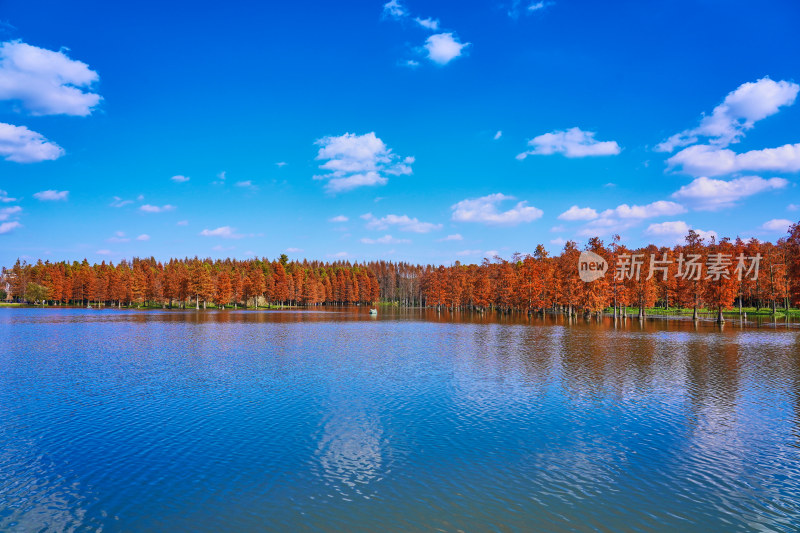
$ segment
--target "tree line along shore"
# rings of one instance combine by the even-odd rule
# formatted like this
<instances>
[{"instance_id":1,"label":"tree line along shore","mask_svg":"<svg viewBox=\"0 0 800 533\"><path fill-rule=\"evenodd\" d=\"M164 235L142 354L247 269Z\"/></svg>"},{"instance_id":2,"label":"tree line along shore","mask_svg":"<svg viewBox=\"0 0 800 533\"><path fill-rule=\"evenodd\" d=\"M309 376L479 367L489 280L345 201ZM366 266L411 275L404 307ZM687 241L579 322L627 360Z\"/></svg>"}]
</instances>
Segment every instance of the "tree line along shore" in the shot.
<instances>
[{"instance_id":1,"label":"tree line along shore","mask_svg":"<svg viewBox=\"0 0 800 533\"><path fill-rule=\"evenodd\" d=\"M183 258L160 262L151 257L116 263L62 262L38 261L32 264L19 260L12 267L1 269L0 299L8 303L55 305L180 308L299 306L371 305L379 301L403 306L461 310L540 313L549 312L587 315L607 312L622 316L645 316L654 309L674 313L689 312L696 319L699 313L713 311L720 322L726 311L789 315L800 302L800 223L792 226L787 236L774 243L739 239L704 239L693 230L675 247L650 245L635 249L626 248L615 235L607 245L599 238L591 238L582 249L573 241L567 242L559 255L550 256L541 244L531 254L515 254L509 259L484 259L481 264L423 265L386 261L354 262L290 261L285 254L276 259L217 259ZM580 279L582 252L590 252L604 264L607 272L590 282Z\"/></svg>"}]
</instances>

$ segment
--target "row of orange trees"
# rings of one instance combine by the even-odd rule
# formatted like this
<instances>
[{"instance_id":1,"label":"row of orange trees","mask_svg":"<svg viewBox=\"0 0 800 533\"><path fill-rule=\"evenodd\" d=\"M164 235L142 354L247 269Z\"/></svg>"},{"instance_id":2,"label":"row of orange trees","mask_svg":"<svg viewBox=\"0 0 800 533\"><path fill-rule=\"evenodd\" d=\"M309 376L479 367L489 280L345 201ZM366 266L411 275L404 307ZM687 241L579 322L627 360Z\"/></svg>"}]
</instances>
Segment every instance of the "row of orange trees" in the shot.
<instances>
[{"instance_id":1,"label":"row of orange trees","mask_svg":"<svg viewBox=\"0 0 800 533\"><path fill-rule=\"evenodd\" d=\"M134 259L130 262L90 264L85 259L82 263L48 262L26 263L19 261L11 268L2 270L8 296L14 300L55 304L136 306L153 305L164 307L186 306L205 307L211 302L218 306L293 305L313 306L322 304L335 305L357 304L375 301L379 296L378 282L374 274L366 268L342 263L290 262L283 255L279 260L271 261L256 259L246 261L199 259L173 259L164 264L153 259Z\"/></svg>"},{"instance_id":2,"label":"row of orange trees","mask_svg":"<svg viewBox=\"0 0 800 533\"><path fill-rule=\"evenodd\" d=\"M366 263L289 261L285 255L278 260L253 259L249 260L174 259L164 264L151 258L113 264L18 262L11 268L3 270L3 283L11 299L69 304L103 303L110 305L206 306L210 301L218 305L248 306L269 304L312 305L340 305L384 301L409 306L431 306L441 308L535 312L549 310L587 314L611 308L622 314L635 307L640 315L652 307L717 310L720 318L723 310L734 306L778 309L800 304L800 224L791 227L789 235L775 243L724 239L705 240L691 230L683 243L672 247L647 246L629 250L616 236L608 243L593 237L581 250L575 242L567 242L560 254L551 257L540 244L530 255L515 254L510 260L496 258L479 264L442 266L380 261ZM601 258L608 270L603 277L587 283L579 275L580 252L589 251Z\"/></svg>"},{"instance_id":3,"label":"row of orange trees","mask_svg":"<svg viewBox=\"0 0 800 533\"><path fill-rule=\"evenodd\" d=\"M597 238L590 239L584 249L600 256L607 265L607 273L595 281L583 282L578 274L581 250L575 242L567 242L559 255L550 257L541 244L529 255L516 254L509 260L485 260L481 265L417 266L401 263L380 262L368 265L378 275L382 298L396 302L456 309L498 309L504 311L542 311L550 309L583 314L610 309L622 314L635 307L637 314L646 315L646 309L655 307L692 309L696 317L699 309L714 309L721 320L722 311L735 306L778 309L800 304L800 224L790 228L789 236L772 243L756 240L702 239L696 232L690 231L684 242L673 247L646 246L632 250L621 244L618 235L608 244Z\"/></svg>"}]
</instances>

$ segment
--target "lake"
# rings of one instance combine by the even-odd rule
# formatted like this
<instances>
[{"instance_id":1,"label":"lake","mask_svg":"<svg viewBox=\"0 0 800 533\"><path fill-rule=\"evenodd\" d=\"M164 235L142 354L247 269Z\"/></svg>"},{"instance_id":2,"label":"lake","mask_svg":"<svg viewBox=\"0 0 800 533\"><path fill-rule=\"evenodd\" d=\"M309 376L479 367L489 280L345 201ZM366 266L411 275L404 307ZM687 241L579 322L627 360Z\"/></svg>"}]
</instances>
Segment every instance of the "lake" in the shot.
<instances>
[{"instance_id":1,"label":"lake","mask_svg":"<svg viewBox=\"0 0 800 533\"><path fill-rule=\"evenodd\" d=\"M321 531L616 531L797 531L800 520L800 330L784 327L695 326L688 321L567 321L562 317L530 318L380 309L379 317L370 317L366 308L317 311L128 311L68 309L0 309L0 530L211 531L228 530Z\"/></svg>"}]
</instances>

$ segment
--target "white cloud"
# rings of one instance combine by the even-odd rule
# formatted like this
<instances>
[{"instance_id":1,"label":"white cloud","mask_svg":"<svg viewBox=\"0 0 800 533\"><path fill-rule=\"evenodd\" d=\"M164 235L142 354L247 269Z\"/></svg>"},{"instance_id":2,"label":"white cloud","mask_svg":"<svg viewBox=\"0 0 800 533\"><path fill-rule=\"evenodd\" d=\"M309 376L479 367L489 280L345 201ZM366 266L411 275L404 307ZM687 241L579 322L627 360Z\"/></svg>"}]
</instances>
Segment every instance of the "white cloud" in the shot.
<instances>
[{"instance_id":1,"label":"white cloud","mask_svg":"<svg viewBox=\"0 0 800 533\"><path fill-rule=\"evenodd\" d=\"M614 216L625 219L640 219L651 218L661 216L670 216L687 212L686 208L679 204L674 202L661 200L643 206L623 204L614 209L607 210L601 213L601 217L606 218Z\"/></svg>"},{"instance_id":2,"label":"white cloud","mask_svg":"<svg viewBox=\"0 0 800 533\"><path fill-rule=\"evenodd\" d=\"M622 204L612 209L607 209L600 213L598 218L590 221L579 231L579 235L588 237L618 234L637 225L644 219L662 216L669 216L686 212L686 208L677 203L669 201L658 201L645 205L634 205Z\"/></svg>"},{"instance_id":3,"label":"white cloud","mask_svg":"<svg viewBox=\"0 0 800 533\"><path fill-rule=\"evenodd\" d=\"M91 90L92 85L99 79L97 73L91 70L85 63L70 59L65 53L64 49L56 52L32 46L17 40L0 44L0 99L5 100L19 101L26 110L35 115L45 115L62 114L80 116L88 116L102 98Z\"/></svg>"},{"instance_id":4,"label":"white cloud","mask_svg":"<svg viewBox=\"0 0 800 533\"><path fill-rule=\"evenodd\" d=\"M329 179L325 189L332 193L347 191L362 186L385 185L388 181L387 175L407 175L412 173L411 165L414 161L414 157L407 157L402 160L373 132L362 135L349 133L339 136L330 136L317 140L316 144L321 146L316 157L317 160L326 161L319 167L329 173L313 177L320 180Z\"/></svg>"},{"instance_id":5,"label":"white cloud","mask_svg":"<svg viewBox=\"0 0 800 533\"><path fill-rule=\"evenodd\" d=\"M523 1L521 0L512 0L508 13L509 17L514 19L518 18L521 13L524 9L524 13L527 14L535 13L541 11L545 8L554 4L554 2L538 1L534 1L529 4L525 8L522 7Z\"/></svg>"},{"instance_id":6,"label":"white cloud","mask_svg":"<svg viewBox=\"0 0 800 533\"><path fill-rule=\"evenodd\" d=\"M349 220L347 216L342 215L338 215L333 217L329 219L330 222L339 223L347 222Z\"/></svg>"},{"instance_id":7,"label":"white cloud","mask_svg":"<svg viewBox=\"0 0 800 533\"><path fill-rule=\"evenodd\" d=\"M384 236L377 239L363 238L361 240L362 243L367 244L394 244L411 243L410 239L397 239L388 234Z\"/></svg>"},{"instance_id":8,"label":"white cloud","mask_svg":"<svg viewBox=\"0 0 800 533\"><path fill-rule=\"evenodd\" d=\"M341 251L333 254L328 254L328 257L336 258L341 259L349 257L349 253L345 251Z\"/></svg>"},{"instance_id":9,"label":"white cloud","mask_svg":"<svg viewBox=\"0 0 800 533\"><path fill-rule=\"evenodd\" d=\"M98 255L111 255L112 253L110 250L106 249L101 249L94 252Z\"/></svg>"},{"instance_id":10,"label":"white cloud","mask_svg":"<svg viewBox=\"0 0 800 533\"><path fill-rule=\"evenodd\" d=\"M141 234L135 238L137 239L135 240L142 241L148 241L150 240L150 236L146 234Z\"/></svg>"},{"instance_id":11,"label":"white cloud","mask_svg":"<svg viewBox=\"0 0 800 533\"><path fill-rule=\"evenodd\" d=\"M478 255L482 254L482 250L476 249L466 249L468 250L463 250L456 252L456 255L461 256L471 256Z\"/></svg>"},{"instance_id":12,"label":"white cloud","mask_svg":"<svg viewBox=\"0 0 800 533\"><path fill-rule=\"evenodd\" d=\"M727 181L705 177L696 178L690 184L683 186L671 196L674 198L689 201L695 204L697 209L712 210L733 206L738 200L761 192L785 188L788 184L787 180L780 178L765 179L755 176L748 176Z\"/></svg>"},{"instance_id":13,"label":"white cloud","mask_svg":"<svg viewBox=\"0 0 800 533\"><path fill-rule=\"evenodd\" d=\"M576 205L574 205L556 218L567 221L588 220L592 220L598 218L598 214L597 211L589 207L581 208Z\"/></svg>"},{"instance_id":14,"label":"white cloud","mask_svg":"<svg viewBox=\"0 0 800 533\"><path fill-rule=\"evenodd\" d=\"M124 200L118 196L114 196L112 201L109 205L112 207L119 208L129 204L133 204L133 200Z\"/></svg>"},{"instance_id":15,"label":"white cloud","mask_svg":"<svg viewBox=\"0 0 800 533\"><path fill-rule=\"evenodd\" d=\"M795 223L790 220L786 219L773 219L766 222L761 226L762 229L779 233L788 233L790 227Z\"/></svg>"},{"instance_id":16,"label":"white cloud","mask_svg":"<svg viewBox=\"0 0 800 533\"><path fill-rule=\"evenodd\" d=\"M400 64L407 67L411 68L415 68L419 66L420 65L419 61L413 60L414 59L410 59L408 60L402 61Z\"/></svg>"},{"instance_id":17,"label":"white cloud","mask_svg":"<svg viewBox=\"0 0 800 533\"><path fill-rule=\"evenodd\" d=\"M416 17L415 22L424 28L433 31L438 31L440 24L438 19L429 18L423 19Z\"/></svg>"},{"instance_id":18,"label":"white cloud","mask_svg":"<svg viewBox=\"0 0 800 533\"><path fill-rule=\"evenodd\" d=\"M800 205L794 204L790 204L787 206L787 210L790 211L796 211L800 210Z\"/></svg>"},{"instance_id":19,"label":"white cloud","mask_svg":"<svg viewBox=\"0 0 800 533\"><path fill-rule=\"evenodd\" d=\"M176 225L181 226L188 226L188 220L181 220L176 223Z\"/></svg>"},{"instance_id":20,"label":"white cloud","mask_svg":"<svg viewBox=\"0 0 800 533\"><path fill-rule=\"evenodd\" d=\"M427 50L428 58L432 61L440 65L444 65L448 63L452 60L462 55L462 50L472 43L460 43L457 37L454 37L452 33L433 34L427 38L424 47Z\"/></svg>"},{"instance_id":21,"label":"white cloud","mask_svg":"<svg viewBox=\"0 0 800 533\"><path fill-rule=\"evenodd\" d=\"M566 240L560 237L550 240L550 243L556 246L562 247L565 243L566 245Z\"/></svg>"},{"instance_id":22,"label":"white cloud","mask_svg":"<svg viewBox=\"0 0 800 533\"><path fill-rule=\"evenodd\" d=\"M777 113L781 107L793 104L800 88L797 84L785 81L776 82L766 77L754 82L744 83L726 96L722 103L713 109L711 114L703 117L698 127L681 132L672 136L656 146L656 151L671 152L676 148L696 143L700 137L706 137L712 145L723 147L739 141L756 122Z\"/></svg>"},{"instance_id":23,"label":"white cloud","mask_svg":"<svg viewBox=\"0 0 800 533\"><path fill-rule=\"evenodd\" d=\"M685 221L669 221L667 222L651 224L644 232L649 235L662 236L686 235L691 228Z\"/></svg>"},{"instance_id":24,"label":"white cloud","mask_svg":"<svg viewBox=\"0 0 800 533\"><path fill-rule=\"evenodd\" d=\"M161 206L147 204L143 204L139 209L143 212L150 213L158 213L170 211L175 209L175 206L168 204Z\"/></svg>"},{"instance_id":25,"label":"white cloud","mask_svg":"<svg viewBox=\"0 0 800 533\"><path fill-rule=\"evenodd\" d=\"M398 215L390 214L381 218L377 218L370 214L361 215L361 218L368 221L366 225L367 229L376 230L384 230L390 227L396 227L400 231L418 233L428 233L432 231L441 229L443 225L427 222L422 222L416 217L412 218L407 215Z\"/></svg>"},{"instance_id":26,"label":"white cloud","mask_svg":"<svg viewBox=\"0 0 800 533\"><path fill-rule=\"evenodd\" d=\"M495 225L515 225L525 222L530 222L538 219L543 215L543 211L535 207L527 205L527 201L518 202L513 208L502 212L498 210L499 204L505 201L513 200L514 196L508 196L501 193L497 193L478 198L463 200L451 206L453 220L460 222L477 222Z\"/></svg>"},{"instance_id":27,"label":"white cloud","mask_svg":"<svg viewBox=\"0 0 800 533\"><path fill-rule=\"evenodd\" d=\"M528 144L532 149L518 154L517 159L522 160L531 155L549 155L560 153L569 158L616 155L622 150L616 141L599 141L595 139L596 132L584 131L577 127L566 130L559 130L540 135L530 140Z\"/></svg>"},{"instance_id":28,"label":"white cloud","mask_svg":"<svg viewBox=\"0 0 800 533\"><path fill-rule=\"evenodd\" d=\"M641 219L621 219L610 216L605 216L601 215L601 217L588 223L579 231L579 235L586 237L609 235L618 234L628 229L633 227L639 223Z\"/></svg>"},{"instance_id":29,"label":"white cloud","mask_svg":"<svg viewBox=\"0 0 800 533\"><path fill-rule=\"evenodd\" d=\"M11 206L13 207L4 208L0 209L0 221L8 220L11 216L15 215L23 211L22 207L18 206Z\"/></svg>"},{"instance_id":30,"label":"white cloud","mask_svg":"<svg viewBox=\"0 0 800 533\"><path fill-rule=\"evenodd\" d=\"M290 247L285 250L286 253L300 253L304 251L304 250L300 248Z\"/></svg>"},{"instance_id":31,"label":"white cloud","mask_svg":"<svg viewBox=\"0 0 800 533\"><path fill-rule=\"evenodd\" d=\"M69 191L46 190L39 192L33 194L33 197L41 201L64 201L68 200Z\"/></svg>"},{"instance_id":32,"label":"white cloud","mask_svg":"<svg viewBox=\"0 0 800 533\"><path fill-rule=\"evenodd\" d=\"M455 234L447 235L447 236L443 238L438 240L438 242L453 241L462 241L463 239L462 235L461 235L457 233Z\"/></svg>"},{"instance_id":33,"label":"white cloud","mask_svg":"<svg viewBox=\"0 0 800 533\"><path fill-rule=\"evenodd\" d=\"M244 188L244 189L248 189L251 191L258 191L259 187L256 185L250 180L242 180L244 181L239 181L234 184L235 187Z\"/></svg>"},{"instance_id":34,"label":"white cloud","mask_svg":"<svg viewBox=\"0 0 800 533\"><path fill-rule=\"evenodd\" d=\"M283 168L282 167L287 165L289 163L282 161L275 163L279 168Z\"/></svg>"},{"instance_id":35,"label":"white cloud","mask_svg":"<svg viewBox=\"0 0 800 533\"><path fill-rule=\"evenodd\" d=\"M5 123L0 123L0 156L6 160L21 163L31 163L57 159L65 154L64 150L56 144L48 140L42 135L23 126L17 126Z\"/></svg>"},{"instance_id":36,"label":"white cloud","mask_svg":"<svg viewBox=\"0 0 800 533\"><path fill-rule=\"evenodd\" d=\"M694 145L684 149L668 159L667 163L670 168L679 168L684 172L693 176L715 176L737 172L750 171L796 172L800 170L800 143L784 145L780 147L754 150L738 154L729 149L722 149L709 145Z\"/></svg>"},{"instance_id":37,"label":"white cloud","mask_svg":"<svg viewBox=\"0 0 800 533\"><path fill-rule=\"evenodd\" d=\"M0 189L0 203L7 203L14 202L18 201L18 199L10 197L8 195L7 191L3 190Z\"/></svg>"},{"instance_id":38,"label":"white cloud","mask_svg":"<svg viewBox=\"0 0 800 533\"><path fill-rule=\"evenodd\" d=\"M401 4L398 0L391 0L383 5L383 16L386 17L398 19L403 18L408 16L408 11Z\"/></svg>"},{"instance_id":39,"label":"white cloud","mask_svg":"<svg viewBox=\"0 0 800 533\"><path fill-rule=\"evenodd\" d=\"M218 237L228 239L238 239L243 237L245 235L238 234L235 232L235 228L228 226L224 226L211 230L205 229L200 232L200 236L214 237Z\"/></svg>"},{"instance_id":40,"label":"white cloud","mask_svg":"<svg viewBox=\"0 0 800 533\"><path fill-rule=\"evenodd\" d=\"M693 228L683 221L671 221L667 222L652 224L645 230L645 234L660 238L660 242L670 244L679 244L684 242L686 236L690 230L694 230L700 237L706 241L710 241L712 238L717 239L717 233L712 230L704 230Z\"/></svg>"},{"instance_id":41,"label":"white cloud","mask_svg":"<svg viewBox=\"0 0 800 533\"><path fill-rule=\"evenodd\" d=\"M179 183L183 183L187 182L191 179L190 178L182 175L176 175L169 178L174 182Z\"/></svg>"},{"instance_id":42,"label":"white cloud","mask_svg":"<svg viewBox=\"0 0 800 533\"><path fill-rule=\"evenodd\" d=\"M493 139L495 140L499 140L502 136L502 130L498 130L494 136Z\"/></svg>"},{"instance_id":43,"label":"white cloud","mask_svg":"<svg viewBox=\"0 0 800 533\"><path fill-rule=\"evenodd\" d=\"M117 231L114 236L108 239L107 238L107 242L118 243L122 243L129 242L130 240L126 235L125 233L121 231Z\"/></svg>"},{"instance_id":44,"label":"white cloud","mask_svg":"<svg viewBox=\"0 0 800 533\"><path fill-rule=\"evenodd\" d=\"M22 227L21 223L14 221L10 222L0 223L0 234L8 233L17 228Z\"/></svg>"}]
</instances>

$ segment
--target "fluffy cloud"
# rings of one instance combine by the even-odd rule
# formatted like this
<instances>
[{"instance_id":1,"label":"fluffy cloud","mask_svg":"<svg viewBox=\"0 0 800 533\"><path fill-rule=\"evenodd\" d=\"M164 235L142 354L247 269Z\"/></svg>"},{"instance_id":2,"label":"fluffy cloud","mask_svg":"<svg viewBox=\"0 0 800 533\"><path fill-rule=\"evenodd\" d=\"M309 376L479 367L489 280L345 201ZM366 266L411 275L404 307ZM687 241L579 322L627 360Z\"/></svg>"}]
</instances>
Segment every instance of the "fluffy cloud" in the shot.
<instances>
[{"instance_id":1,"label":"fluffy cloud","mask_svg":"<svg viewBox=\"0 0 800 533\"><path fill-rule=\"evenodd\" d=\"M5 123L0 123L0 156L6 160L21 163L41 162L47 160L54 160L64 155L64 150L56 144L49 141L40 134L22 126L17 126Z\"/></svg>"},{"instance_id":2,"label":"fluffy cloud","mask_svg":"<svg viewBox=\"0 0 800 533\"><path fill-rule=\"evenodd\" d=\"M581 220L581 221L597 219L599 215L596 210L588 207L584 208L581 208L576 205L574 205L569 209L557 217L559 218L557 219L569 221L576 221Z\"/></svg>"},{"instance_id":3,"label":"fluffy cloud","mask_svg":"<svg viewBox=\"0 0 800 533\"><path fill-rule=\"evenodd\" d=\"M463 239L462 235L458 234L452 234L438 240L438 242L455 241L462 241Z\"/></svg>"},{"instance_id":4,"label":"fluffy cloud","mask_svg":"<svg viewBox=\"0 0 800 533\"><path fill-rule=\"evenodd\" d=\"M502 130L498 130L494 136L493 139L495 140L499 140L502 136Z\"/></svg>"},{"instance_id":5,"label":"fluffy cloud","mask_svg":"<svg viewBox=\"0 0 800 533\"><path fill-rule=\"evenodd\" d=\"M408 243L412 242L408 239L397 239L388 234L384 236L377 239L363 238L361 240L362 243L367 244L393 244Z\"/></svg>"},{"instance_id":6,"label":"fluffy cloud","mask_svg":"<svg viewBox=\"0 0 800 533\"><path fill-rule=\"evenodd\" d=\"M433 34L427 38L424 47L430 60L440 65L444 65L448 63L452 60L462 55L462 51L472 43L460 43L457 37L454 37L452 33Z\"/></svg>"},{"instance_id":7,"label":"fluffy cloud","mask_svg":"<svg viewBox=\"0 0 800 533\"><path fill-rule=\"evenodd\" d=\"M438 19L429 18L423 19L417 17L413 20L422 27L431 31L438 31L440 23Z\"/></svg>"},{"instance_id":8,"label":"fluffy cloud","mask_svg":"<svg viewBox=\"0 0 800 533\"><path fill-rule=\"evenodd\" d=\"M92 85L99 79L97 73L89 68L85 63L71 59L61 50L56 52L32 46L17 40L0 44L0 99L18 101L33 115L45 115L62 114L80 116L88 116L102 98L91 90Z\"/></svg>"},{"instance_id":9,"label":"fluffy cloud","mask_svg":"<svg viewBox=\"0 0 800 533\"><path fill-rule=\"evenodd\" d=\"M400 231L418 233L428 233L432 231L441 229L443 225L427 222L422 222L416 218L412 218L407 215L398 215L390 214L381 218L375 218L372 214L368 213L361 216L362 219L367 220L366 229L377 230L385 230L391 227L395 227Z\"/></svg>"},{"instance_id":10,"label":"fluffy cloud","mask_svg":"<svg viewBox=\"0 0 800 533\"><path fill-rule=\"evenodd\" d=\"M304 251L303 249L294 247L290 247L285 250L286 253L300 253Z\"/></svg>"},{"instance_id":11,"label":"fluffy cloud","mask_svg":"<svg viewBox=\"0 0 800 533\"><path fill-rule=\"evenodd\" d=\"M149 204L145 204L139 207L142 212L149 213L158 213L170 211L174 210L175 206L168 204L161 206L153 205Z\"/></svg>"},{"instance_id":12,"label":"fluffy cloud","mask_svg":"<svg viewBox=\"0 0 800 533\"><path fill-rule=\"evenodd\" d=\"M244 236L235 232L235 228L228 226L223 226L212 230L205 229L200 232L200 236L214 237L218 237L228 239L238 239Z\"/></svg>"},{"instance_id":13,"label":"fluffy cloud","mask_svg":"<svg viewBox=\"0 0 800 533\"><path fill-rule=\"evenodd\" d=\"M191 179L190 178L182 175L176 175L169 178L174 182L179 183L183 183L187 182Z\"/></svg>"},{"instance_id":14,"label":"fluffy cloud","mask_svg":"<svg viewBox=\"0 0 800 533\"><path fill-rule=\"evenodd\" d=\"M683 242L685 237L692 228L698 235L706 241L717 238L717 233L714 231L708 231L690 227L685 221L671 221L656 224L652 224L644 231L648 235L658 237L663 237L665 242L672 244L677 244Z\"/></svg>"},{"instance_id":15,"label":"fluffy cloud","mask_svg":"<svg viewBox=\"0 0 800 533\"><path fill-rule=\"evenodd\" d=\"M46 190L39 192L33 194L33 197L41 201L65 201L68 199L69 191Z\"/></svg>"},{"instance_id":16,"label":"fluffy cloud","mask_svg":"<svg viewBox=\"0 0 800 533\"><path fill-rule=\"evenodd\" d=\"M4 221L15 215L19 214L23 209L19 206L11 206L13 207L4 208L0 209L0 221Z\"/></svg>"},{"instance_id":17,"label":"fluffy cloud","mask_svg":"<svg viewBox=\"0 0 800 533\"><path fill-rule=\"evenodd\" d=\"M639 224L644 219L662 216L669 216L686 212L686 208L677 203L669 201L658 201L645 205L634 205L622 204L612 209L605 210L595 219L586 224L579 232L580 235L589 237L615 234L620 233Z\"/></svg>"},{"instance_id":18,"label":"fluffy cloud","mask_svg":"<svg viewBox=\"0 0 800 533\"><path fill-rule=\"evenodd\" d=\"M668 216L685 213L686 209L681 205L677 203L669 201L658 201L642 206L636 205L630 206L626 204L622 204L616 208L604 211L600 216L604 218L613 217L617 217L625 219L640 219L651 218L661 216Z\"/></svg>"},{"instance_id":19,"label":"fluffy cloud","mask_svg":"<svg viewBox=\"0 0 800 533\"><path fill-rule=\"evenodd\" d=\"M703 177L696 178L689 184L682 187L671 196L674 198L689 201L695 204L698 209L713 210L731 206L741 199L765 191L782 189L788 185L788 181L781 178L764 179L756 176L747 176L728 181Z\"/></svg>"},{"instance_id":20,"label":"fluffy cloud","mask_svg":"<svg viewBox=\"0 0 800 533\"><path fill-rule=\"evenodd\" d=\"M362 186L385 185L388 181L387 175L407 175L412 173L411 165L414 161L413 156L402 159L391 151L373 132L362 135L349 133L339 136L324 137L315 142L320 146L316 159L325 162L319 167L329 173L313 177L320 180L327 179L326 189L332 193L347 191Z\"/></svg>"},{"instance_id":21,"label":"fluffy cloud","mask_svg":"<svg viewBox=\"0 0 800 533\"><path fill-rule=\"evenodd\" d=\"M787 144L780 147L754 150L738 154L729 149L723 149L708 145L696 145L685 148L667 160L669 168L679 169L693 176L717 176L736 172L751 171L795 172L800 170L800 143L797 144Z\"/></svg>"},{"instance_id":22,"label":"fluffy cloud","mask_svg":"<svg viewBox=\"0 0 800 533\"><path fill-rule=\"evenodd\" d=\"M7 203L19 201L15 198L9 197L7 191L3 190L0 190L0 203Z\"/></svg>"},{"instance_id":23,"label":"fluffy cloud","mask_svg":"<svg viewBox=\"0 0 800 533\"><path fill-rule=\"evenodd\" d=\"M408 16L408 11L402 6L398 0L391 0L383 5L383 16L385 17L397 19L403 18Z\"/></svg>"},{"instance_id":24,"label":"fluffy cloud","mask_svg":"<svg viewBox=\"0 0 800 533\"><path fill-rule=\"evenodd\" d=\"M329 219L330 222L339 223L347 222L349 218L343 215L339 215L333 217Z\"/></svg>"},{"instance_id":25,"label":"fluffy cloud","mask_svg":"<svg viewBox=\"0 0 800 533\"><path fill-rule=\"evenodd\" d=\"M538 219L543 215L543 211L535 207L527 205L527 201L518 202L514 207L506 211L499 211L499 205L503 202L516 199L512 196L508 196L501 193L497 193L474 199L465 199L451 206L453 220L460 222L477 222L494 225L515 225L525 222L530 222Z\"/></svg>"},{"instance_id":26,"label":"fluffy cloud","mask_svg":"<svg viewBox=\"0 0 800 533\"><path fill-rule=\"evenodd\" d=\"M790 220L786 219L773 219L766 222L760 227L763 229L768 231L772 231L778 233L788 233L789 227L795 223Z\"/></svg>"},{"instance_id":27,"label":"fluffy cloud","mask_svg":"<svg viewBox=\"0 0 800 533\"><path fill-rule=\"evenodd\" d=\"M559 130L537 136L528 142L531 149L517 155L517 159L522 160L531 155L549 155L560 153L569 158L576 158L592 156L600 156L617 155L622 150L616 141L599 141L595 139L596 132L583 131L577 126L564 131Z\"/></svg>"},{"instance_id":28,"label":"fluffy cloud","mask_svg":"<svg viewBox=\"0 0 800 533\"><path fill-rule=\"evenodd\" d=\"M150 240L150 236L147 234L141 234L135 238L137 239L135 240L142 241L148 241Z\"/></svg>"},{"instance_id":29,"label":"fluffy cloud","mask_svg":"<svg viewBox=\"0 0 800 533\"><path fill-rule=\"evenodd\" d=\"M676 148L696 143L700 137L706 137L712 145L723 147L740 140L748 130L752 129L755 123L778 112L781 107L791 105L795 102L800 86L792 82L782 81L776 82L766 77L754 82L744 83L726 96L722 103L713 109L711 114L703 117L698 127L680 132L672 136L655 147L657 151L671 152Z\"/></svg>"},{"instance_id":30,"label":"fluffy cloud","mask_svg":"<svg viewBox=\"0 0 800 533\"><path fill-rule=\"evenodd\" d=\"M661 236L668 235L683 235L687 234L690 228L686 222L682 221L671 221L667 222L652 224L645 230L645 233L649 235Z\"/></svg>"},{"instance_id":31,"label":"fluffy cloud","mask_svg":"<svg viewBox=\"0 0 800 533\"><path fill-rule=\"evenodd\" d=\"M0 223L0 234L8 233L13 230L23 226L19 222L14 221L8 222Z\"/></svg>"}]
</instances>

